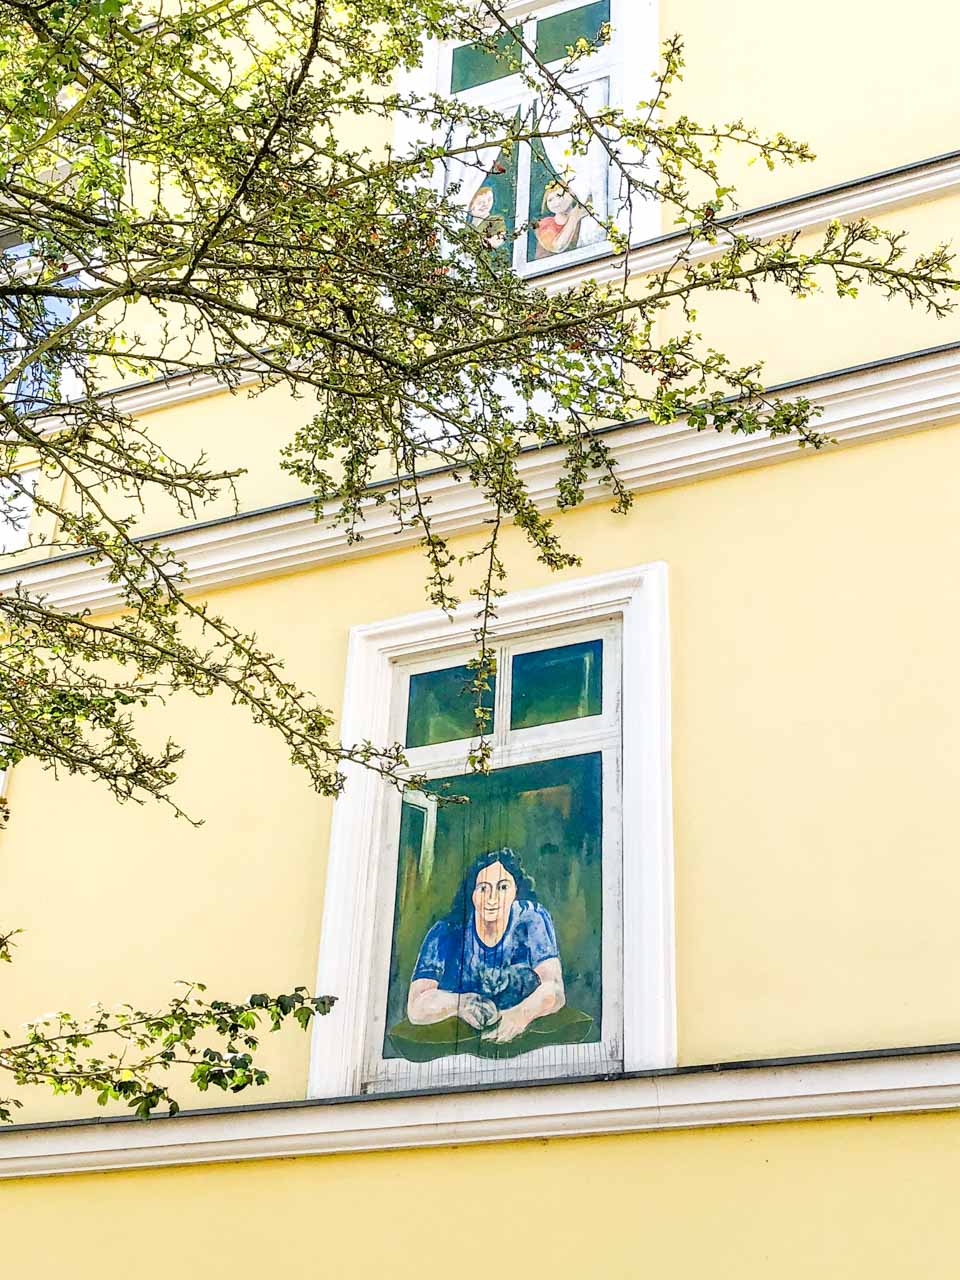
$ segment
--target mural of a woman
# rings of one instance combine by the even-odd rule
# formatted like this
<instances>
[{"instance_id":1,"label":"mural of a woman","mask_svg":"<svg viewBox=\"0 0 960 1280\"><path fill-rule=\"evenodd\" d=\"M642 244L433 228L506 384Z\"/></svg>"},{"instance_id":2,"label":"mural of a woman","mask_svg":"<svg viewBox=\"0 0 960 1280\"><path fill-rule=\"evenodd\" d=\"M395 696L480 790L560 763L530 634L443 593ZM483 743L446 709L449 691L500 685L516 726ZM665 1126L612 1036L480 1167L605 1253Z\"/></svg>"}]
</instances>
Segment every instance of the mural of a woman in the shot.
<instances>
[{"instance_id":1,"label":"mural of a woman","mask_svg":"<svg viewBox=\"0 0 960 1280\"><path fill-rule=\"evenodd\" d=\"M547 910L538 902L530 880L513 850L505 848L481 854L469 867L447 915L431 927L422 944L408 993L407 1014L412 1025L429 1025L457 1015L492 1043L508 1043L523 1034L534 1020L559 1011L565 1004L564 983L554 924Z\"/></svg>"},{"instance_id":2,"label":"mural of a woman","mask_svg":"<svg viewBox=\"0 0 960 1280\"><path fill-rule=\"evenodd\" d=\"M604 1005L602 772L600 753L594 752L433 779L425 789L404 793L396 839L396 873L390 951L384 1003L371 1010L381 1021L383 1062L399 1059L419 1063L466 1055L499 1060L534 1054L530 1069L540 1070L539 1050L570 1045L591 1046L601 1042ZM418 1083L395 1063L390 1072L397 1082ZM462 796L463 803L440 803L438 796ZM450 1066L454 1072L474 1066L463 1061ZM550 690L557 688L557 674L551 667Z\"/></svg>"}]
</instances>

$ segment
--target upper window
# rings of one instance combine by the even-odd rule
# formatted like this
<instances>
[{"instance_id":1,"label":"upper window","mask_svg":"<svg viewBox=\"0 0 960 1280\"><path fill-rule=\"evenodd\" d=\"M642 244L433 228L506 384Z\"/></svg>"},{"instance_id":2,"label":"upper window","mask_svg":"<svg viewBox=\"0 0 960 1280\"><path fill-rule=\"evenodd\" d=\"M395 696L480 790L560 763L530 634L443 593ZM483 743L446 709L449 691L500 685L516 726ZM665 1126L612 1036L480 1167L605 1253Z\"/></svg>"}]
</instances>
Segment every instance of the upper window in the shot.
<instances>
[{"instance_id":1,"label":"upper window","mask_svg":"<svg viewBox=\"0 0 960 1280\"><path fill-rule=\"evenodd\" d=\"M68 298L31 299L24 293L14 307L0 307L0 372L11 369L19 363L26 351L38 346L76 314L76 304ZM56 350L50 350L31 362L4 394L22 414L44 414L77 393L78 381L71 369L63 363ZM7 279L31 281L39 277L42 270L31 243L8 236L0 236L0 256L3 273ZM58 285L70 289L80 284L80 275L64 275L57 280Z\"/></svg>"},{"instance_id":2,"label":"upper window","mask_svg":"<svg viewBox=\"0 0 960 1280\"><path fill-rule=\"evenodd\" d=\"M34 497L39 477L39 468L25 468L18 472L16 480L4 479L0 481L0 556L10 555L21 551L29 545L31 521L34 513Z\"/></svg>"},{"instance_id":3,"label":"upper window","mask_svg":"<svg viewBox=\"0 0 960 1280\"><path fill-rule=\"evenodd\" d=\"M665 577L660 565L506 597L499 603L495 635L496 673L484 698L490 769L472 773L467 762L476 742L475 696L470 688L472 615L420 615L354 631L347 680L343 740L400 741L421 784L401 790L355 770L336 806L318 985L339 1001L316 1035L310 1091L320 1095L396 1091L610 1073L673 1061L669 843Z\"/></svg>"},{"instance_id":4,"label":"upper window","mask_svg":"<svg viewBox=\"0 0 960 1280\"><path fill-rule=\"evenodd\" d=\"M576 113L568 94L594 116L608 106L631 106L642 94L636 72L646 56L653 71L657 39L651 0L563 0L559 3L525 5L513 28L492 41L444 46L428 57L423 80L438 92L536 126L548 135L538 142L495 152L472 127L464 125L449 138L450 149L473 148L445 164L443 181L493 252L510 256L515 269L527 275L553 270L602 254L605 244L604 219L613 219L625 226L628 220L618 175L613 172L601 138L594 138L583 154L571 155L568 129ZM549 110L528 77L538 63L563 82L564 96L553 95ZM653 234L657 228L632 226L635 233ZM630 67L634 82L628 89L625 72Z\"/></svg>"}]
</instances>

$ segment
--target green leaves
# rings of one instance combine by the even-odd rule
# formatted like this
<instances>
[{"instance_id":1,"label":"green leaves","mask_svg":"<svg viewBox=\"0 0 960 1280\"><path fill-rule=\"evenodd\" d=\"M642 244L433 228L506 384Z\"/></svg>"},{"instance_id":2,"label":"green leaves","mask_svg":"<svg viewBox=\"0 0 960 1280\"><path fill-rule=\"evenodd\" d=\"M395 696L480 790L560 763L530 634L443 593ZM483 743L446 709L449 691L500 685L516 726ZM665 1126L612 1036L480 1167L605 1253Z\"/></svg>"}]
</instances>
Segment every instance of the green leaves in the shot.
<instances>
[{"instance_id":1,"label":"green leaves","mask_svg":"<svg viewBox=\"0 0 960 1280\"><path fill-rule=\"evenodd\" d=\"M16 929L5 933L0 933L0 962L12 963L13 959L12 951L16 945L14 939L23 931Z\"/></svg>"},{"instance_id":2,"label":"green leaves","mask_svg":"<svg viewBox=\"0 0 960 1280\"><path fill-rule=\"evenodd\" d=\"M236 0L131 7L122 0L66 0L34 8L0 0L0 224L10 249L0 255L0 481L24 498L23 467L41 467L32 554L77 554L102 567L125 606L111 622L60 609L23 590L0 595L0 768L30 757L52 770L95 778L119 801L166 800L179 815L175 785L183 744L144 738L140 712L183 692L206 698L219 691L278 736L318 794L336 795L351 762L400 783L409 770L396 743L339 744L325 690L302 689L260 639L186 592L186 572L142 513L161 503L189 523L235 495L240 459L215 468L201 451L178 458L158 436L155 418L127 416L111 392L122 381L199 376L257 392L283 386L299 407L298 427L280 462L354 544L362 541L366 512L385 506L422 535L428 603L444 610L471 599L477 611L477 769L487 767L482 696L489 656L487 638L508 574L499 550L505 528L517 526L541 563L556 571L579 561L527 489L527 457L548 445L563 458L557 501L566 510L604 488L616 512L630 506L606 440L618 423L687 419L698 429L769 430L820 448L813 406L768 395L759 366L736 367L695 326L699 295L785 289L799 301L824 287L851 301L869 287L943 315L958 287L946 248L909 252L902 236L861 223L830 227L819 243L755 240L736 223L736 193L723 171L730 150L776 165L808 162L812 149L778 131L767 137L739 118L714 126L682 112L683 41L670 38L644 101L602 104L591 114L567 77L590 49L545 68L528 49L516 77L537 112L407 90L400 74L420 61L425 40L498 48L516 26L500 4L433 0L278 0L267 7ZM610 202L587 211L623 268L613 283L548 291L513 271L511 235L529 238L529 209L514 209L496 250L467 218L465 193L534 148L577 163L596 155L608 166ZM491 516L480 547L456 553L431 505L430 473L441 466L473 486ZM656 202L679 231L674 259L657 274L629 279L638 212ZM0 502L0 521L14 525L14 500ZM417 143L381 145L394 128Z\"/></svg>"},{"instance_id":3,"label":"green leaves","mask_svg":"<svg viewBox=\"0 0 960 1280\"><path fill-rule=\"evenodd\" d=\"M173 1116L181 1109L173 1093L187 1081L204 1093L212 1088L236 1094L268 1083L269 1075L255 1060L263 1031L277 1032L291 1019L305 1032L315 1018L331 1011L334 998L311 996L304 986L276 996L257 994L244 1003L205 999L203 984L185 984L185 991L160 1010L145 1011L126 1004L111 1010L99 1005L92 1016L81 1020L63 1011L28 1025L17 1038L5 1031L0 1046L0 1072L7 1072L18 1085L49 1086L55 1094L93 1095L100 1106L122 1101L138 1118L147 1118L162 1106ZM18 1101L0 1102L0 1121L10 1121Z\"/></svg>"}]
</instances>

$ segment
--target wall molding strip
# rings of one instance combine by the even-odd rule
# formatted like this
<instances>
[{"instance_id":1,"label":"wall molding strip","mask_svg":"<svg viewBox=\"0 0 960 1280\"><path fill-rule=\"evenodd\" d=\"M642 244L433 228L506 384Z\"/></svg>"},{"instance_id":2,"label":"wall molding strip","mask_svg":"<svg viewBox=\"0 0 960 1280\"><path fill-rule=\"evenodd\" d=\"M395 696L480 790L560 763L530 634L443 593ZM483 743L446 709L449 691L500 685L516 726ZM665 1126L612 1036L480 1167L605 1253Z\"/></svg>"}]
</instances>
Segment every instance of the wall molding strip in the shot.
<instances>
[{"instance_id":1,"label":"wall molding strip","mask_svg":"<svg viewBox=\"0 0 960 1280\"><path fill-rule=\"evenodd\" d=\"M849 221L861 218L873 219L889 211L951 195L960 190L960 152L953 152L767 204L718 219L716 226L720 234L716 245L704 240L695 241L688 252L690 261L704 260L723 252L733 232L763 240L799 231L817 231L833 220ZM665 269L674 261L678 250L690 240L687 232L671 233L634 246L629 253L629 275L640 275ZM550 276L546 286L552 290L590 279L603 283L613 283L624 276L625 256L607 256L602 259L584 262Z\"/></svg>"},{"instance_id":2,"label":"wall molding strip","mask_svg":"<svg viewBox=\"0 0 960 1280\"><path fill-rule=\"evenodd\" d=\"M630 1078L444 1094L292 1104L189 1113L146 1121L120 1119L59 1125L22 1126L0 1134L0 1179L234 1161L671 1130L730 1125L944 1111L960 1108L960 1052L951 1052L794 1063L741 1069L687 1070Z\"/></svg>"},{"instance_id":3,"label":"wall molding strip","mask_svg":"<svg viewBox=\"0 0 960 1280\"><path fill-rule=\"evenodd\" d=\"M421 537L417 528L400 528L387 506L378 506L371 496L362 542L350 545L331 508L318 522L308 500L157 535L186 563L189 587L199 592L345 559L415 545ZM817 427L841 444L876 440L960 419L960 344L790 384L777 392L784 397L806 396L824 408ZM795 438L693 430L682 420L662 427L643 422L613 429L605 435L626 487L637 493L690 482L778 461L808 459L814 451L799 449ZM62 608L104 610L122 603L100 567L88 563L80 553L18 566L0 575L0 591L10 592L19 584ZM430 497L433 523L437 532L451 535L481 528L490 511L480 494L444 469L425 477L422 491ZM556 504L562 456L560 449L549 447L524 454L519 465L537 506L546 511ZM596 477L586 485L586 499L603 499L608 489Z\"/></svg>"}]
</instances>

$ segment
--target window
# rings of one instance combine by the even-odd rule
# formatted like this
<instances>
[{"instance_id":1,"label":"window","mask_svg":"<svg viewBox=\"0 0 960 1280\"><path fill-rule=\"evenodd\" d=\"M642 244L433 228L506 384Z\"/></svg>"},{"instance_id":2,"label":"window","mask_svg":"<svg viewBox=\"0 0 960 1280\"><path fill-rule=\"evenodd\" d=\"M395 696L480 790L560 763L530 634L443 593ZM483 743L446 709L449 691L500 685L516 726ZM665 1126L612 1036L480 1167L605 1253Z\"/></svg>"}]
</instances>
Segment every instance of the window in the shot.
<instances>
[{"instance_id":1,"label":"window","mask_svg":"<svg viewBox=\"0 0 960 1280\"><path fill-rule=\"evenodd\" d=\"M519 1062L524 1075L614 1071L622 1065L617 947L611 933L604 946L603 923L619 902L620 660L619 627L612 622L497 643L498 678L492 701L490 774L464 771L475 719L469 669L445 658L395 665L394 709L407 728L407 752L412 768L429 776L430 786L387 799L384 830L384 874L395 881L392 910L385 892L374 956L374 1019L364 1072L365 1088L401 1088L514 1075Z\"/></svg>"},{"instance_id":2,"label":"window","mask_svg":"<svg viewBox=\"0 0 960 1280\"><path fill-rule=\"evenodd\" d=\"M549 121L544 120L544 105L521 72L532 67L531 51L552 74L562 73L564 86L593 114L609 105L630 108L643 94L643 77L655 69L658 46L657 17L652 0L564 0L558 4L508 4L505 13L517 15L513 34L503 33L492 50L485 44L439 45L429 48L413 86L425 95L435 92L524 121L538 121L560 131L572 121L574 108L555 106ZM598 138L582 156L567 156L568 140L562 136L496 154L466 125L445 140L451 148L470 147L476 140L478 149L446 163L441 182L463 206L468 221L483 235L493 252L510 255L515 270L536 275L601 255L607 247L600 219L613 217L638 240L659 233L656 207L650 203L634 209L630 220L622 202L619 181ZM565 69L570 49L583 40L594 50Z\"/></svg>"},{"instance_id":3,"label":"window","mask_svg":"<svg viewBox=\"0 0 960 1280\"><path fill-rule=\"evenodd\" d=\"M39 468L26 468L18 473L18 484L9 479L0 479L0 556L7 556L23 550L29 543L30 525L34 510L33 498L39 477Z\"/></svg>"},{"instance_id":4,"label":"window","mask_svg":"<svg viewBox=\"0 0 960 1280\"><path fill-rule=\"evenodd\" d=\"M0 308L0 372L12 368L20 361L25 350L38 344L71 319L77 309L74 301L61 298L31 301L23 295L16 305ZM21 413L42 414L78 393L80 386L76 373L61 360L55 348L30 364L4 394L12 400ZM32 245L9 234L0 237L0 267L9 283L37 278L40 270ZM56 283L68 289L81 284L81 275L63 275Z\"/></svg>"},{"instance_id":5,"label":"window","mask_svg":"<svg viewBox=\"0 0 960 1280\"><path fill-rule=\"evenodd\" d=\"M491 771L480 775L466 767L475 725L469 667L473 615L419 615L353 631L347 678L343 739L405 742L411 771L428 779L424 787L402 791L355 770L335 808L318 985L339 1001L315 1032L310 1092L324 1097L602 1074L671 1063L674 1057L665 569L649 567L506 597L500 605L494 642L498 670L488 696Z\"/></svg>"}]
</instances>

